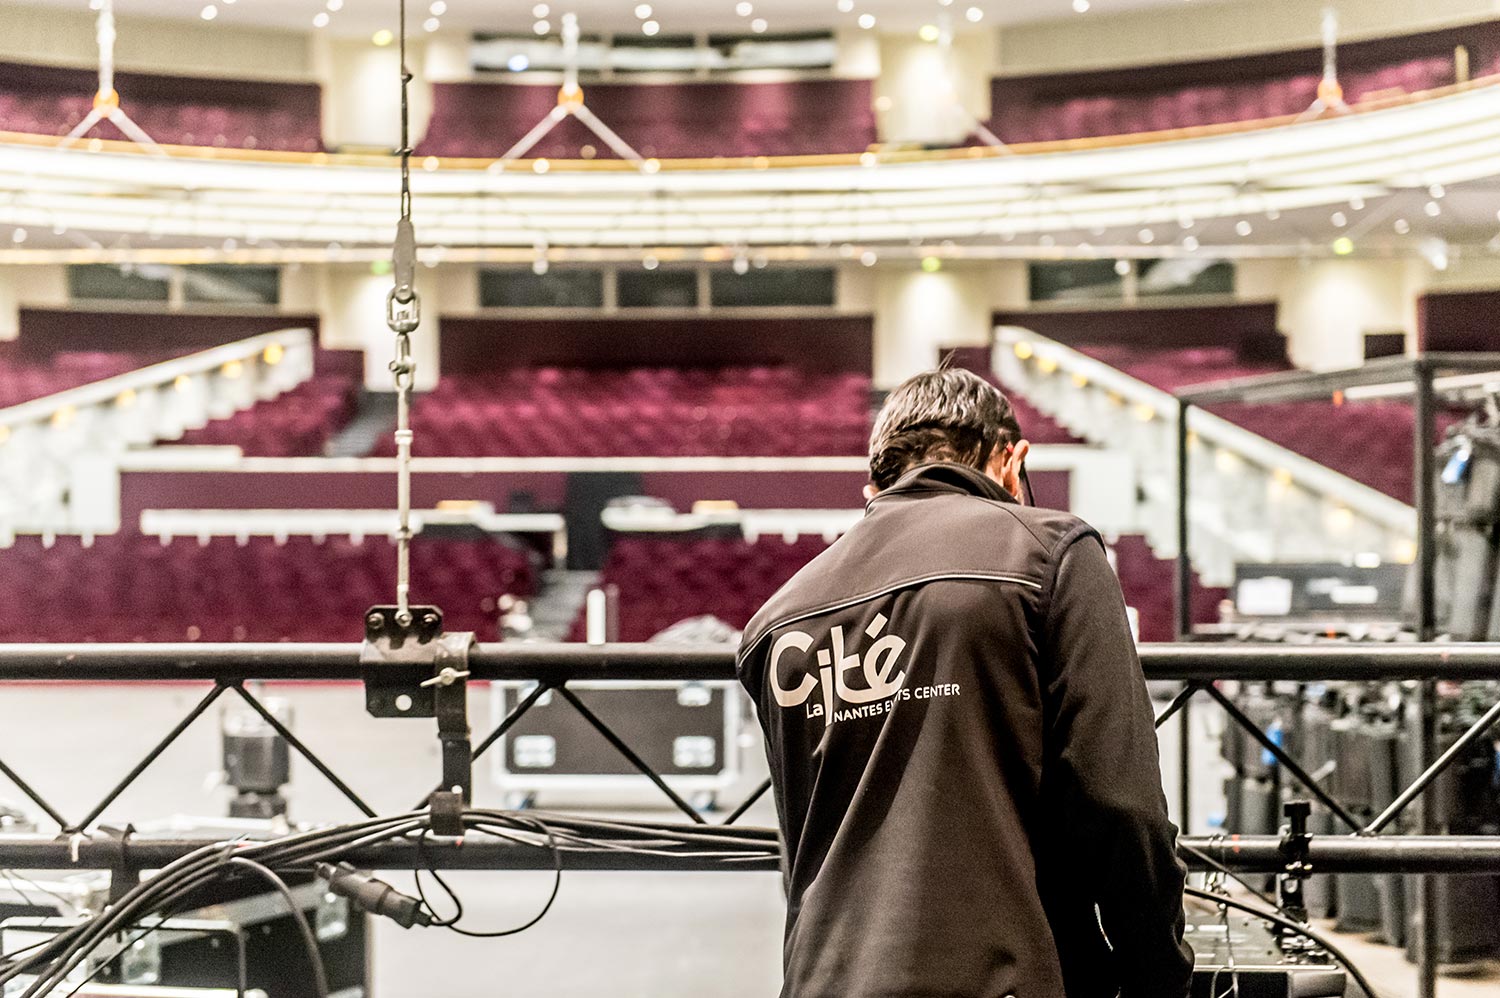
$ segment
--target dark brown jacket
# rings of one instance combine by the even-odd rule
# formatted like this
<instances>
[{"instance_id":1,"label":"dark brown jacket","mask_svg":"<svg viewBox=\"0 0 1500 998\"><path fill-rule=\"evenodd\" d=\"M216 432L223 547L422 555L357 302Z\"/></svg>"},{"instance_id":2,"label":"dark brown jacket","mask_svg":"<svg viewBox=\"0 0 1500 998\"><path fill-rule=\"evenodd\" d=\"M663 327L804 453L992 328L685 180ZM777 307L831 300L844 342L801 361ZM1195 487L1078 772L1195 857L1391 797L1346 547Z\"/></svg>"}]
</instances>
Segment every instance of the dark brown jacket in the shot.
<instances>
[{"instance_id":1,"label":"dark brown jacket","mask_svg":"<svg viewBox=\"0 0 1500 998\"><path fill-rule=\"evenodd\" d=\"M738 664L741 679L758 706L788 855L784 998L1109 998L1181 998L1189 992L1192 953L1183 942L1183 877L1161 788L1151 706L1129 631L1120 589L1096 532L1070 514L1021 506L988 477L953 463L919 466L870 502L864 519L782 588L747 626Z\"/></svg>"}]
</instances>

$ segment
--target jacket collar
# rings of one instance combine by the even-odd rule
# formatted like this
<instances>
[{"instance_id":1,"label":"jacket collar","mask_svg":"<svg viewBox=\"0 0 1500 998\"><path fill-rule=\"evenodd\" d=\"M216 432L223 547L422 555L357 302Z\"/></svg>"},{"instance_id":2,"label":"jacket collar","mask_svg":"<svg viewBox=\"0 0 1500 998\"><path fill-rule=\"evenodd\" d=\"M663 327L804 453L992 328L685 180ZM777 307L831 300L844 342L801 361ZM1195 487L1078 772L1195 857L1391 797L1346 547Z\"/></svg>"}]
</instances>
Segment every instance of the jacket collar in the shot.
<instances>
[{"instance_id":1,"label":"jacket collar","mask_svg":"<svg viewBox=\"0 0 1500 998\"><path fill-rule=\"evenodd\" d=\"M871 504L886 497L933 492L971 495L1000 502L1015 503L1015 498L990 477L975 469L952 462L934 462L914 467L891 486L876 495Z\"/></svg>"}]
</instances>

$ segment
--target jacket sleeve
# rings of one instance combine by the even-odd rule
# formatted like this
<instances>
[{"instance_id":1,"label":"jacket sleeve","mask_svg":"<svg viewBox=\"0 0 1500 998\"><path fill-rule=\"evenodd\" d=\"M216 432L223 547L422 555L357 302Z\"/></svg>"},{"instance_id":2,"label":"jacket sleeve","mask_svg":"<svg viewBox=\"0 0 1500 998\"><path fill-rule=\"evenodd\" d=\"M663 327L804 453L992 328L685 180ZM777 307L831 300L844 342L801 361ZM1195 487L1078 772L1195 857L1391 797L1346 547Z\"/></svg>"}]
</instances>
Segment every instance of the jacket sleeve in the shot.
<instances>
[{"instance_id":1,"label":"jacket sleeve","mask_svg":"<svg viewBox=\"0 0 1500 998\"><path fill-rule=\"evenodd\" d=\"M1120 586L1096 534L1083 528L1061 541L1045 626L1053 664L1044 700L1047 726L1044 777L1055 813L1049 816L1066 838L1078 883L1092 889L1101 927L1110 943L1120 977L1121 998L1179 998L1189 993L1193 960L1191 948L1184 942L1183 889L1186 870L1175 854L1176 828L1169 822L1161 784L1153 710L1130 631Z\"/></svg>"}]
</instances>

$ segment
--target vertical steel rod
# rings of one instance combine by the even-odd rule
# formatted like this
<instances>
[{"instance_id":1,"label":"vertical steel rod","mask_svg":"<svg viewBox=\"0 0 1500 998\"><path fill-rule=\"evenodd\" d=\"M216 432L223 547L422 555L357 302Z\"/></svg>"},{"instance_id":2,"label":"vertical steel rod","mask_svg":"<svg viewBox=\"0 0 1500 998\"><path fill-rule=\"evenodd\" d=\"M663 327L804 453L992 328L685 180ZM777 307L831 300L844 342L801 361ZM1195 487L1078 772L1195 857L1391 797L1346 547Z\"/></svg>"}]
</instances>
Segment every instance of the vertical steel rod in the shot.
<instances>
[{"instance_id":1,"label":"vertical steel rod","mask_svg":"<svg viewBox=\"0 0 1500 998\"><path fill-rule=\"evenodd\" d=\"M1177 552L1174 583L1176 610L1176 638L1181 641L1191 633L1192 625L1191 584L1191 565L1189 553L1189 453L1188 416L1191 404L1179 398L1177 410L1176 437Z\"/></svg>"},{"instance_id":2,"label":"vertical steel rod","mask_svg":"<svg viewBox=\"0 0 1500 998\"><path fill-rule=\"evenodd\" d=\"M1191 763L1190 752L1191 734L1190 703L1184 699L1178 713L1179 749L1179 826L1185 834L1191 834Z\"/></svg>"},{"instance_id":3,"label":"vertical steel rod","mask_svg":"<svg viewBox=\"0 0 1500 998\"><path fill-rule=\"evenodd\" d=\"M1414 398L1413 463L1417 524L1417 555L1419 567L1419 594L1417 636L1419 642L1433 641L1436 633L1435 570L1436 565L1434 454L1435 419L1432 364L1426 357L1418 356L1413 363ZM1438 953L1437 880L1429 874L1418 879L1418 902L1416 914L1418 973L1417 998L1436 998ZM1417 750L1420 770L1430 769L1436 756L1436 683L1428 679L1420 684L1420 729ZM1436 794L1421 795L1419 833L1427 835L1436 833Z\"/></svg>"}]
</instances>

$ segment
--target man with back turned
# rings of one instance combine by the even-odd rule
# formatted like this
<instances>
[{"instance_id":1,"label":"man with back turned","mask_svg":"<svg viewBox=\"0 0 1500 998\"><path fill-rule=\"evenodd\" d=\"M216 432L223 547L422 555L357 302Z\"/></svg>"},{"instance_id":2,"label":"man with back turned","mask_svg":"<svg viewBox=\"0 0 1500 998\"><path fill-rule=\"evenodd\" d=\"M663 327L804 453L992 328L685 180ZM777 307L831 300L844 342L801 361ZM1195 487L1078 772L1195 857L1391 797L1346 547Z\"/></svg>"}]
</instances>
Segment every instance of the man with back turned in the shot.
<instances>
[{"instance_id":1,"label":"man with back turned","mask_svg":"<svg viewBox=\"0 0 1500 998\"><path fill-rule=\"evenodd\" d=\"M758 706L786 848L785 998L1181 998L1188 993L1193 959L1183 940L1183 873L1162 794L1150 702L1133 644L1119 587L1097 533L1074 516L1030 506L1023 465L1029 448L1008 402L997 389L966 371L944 370L918 375L893 392L873 429L866 517L783 587L747 626L738 661L739 676Z\"/></svg>"}]
</instances>

